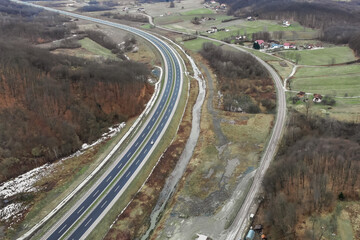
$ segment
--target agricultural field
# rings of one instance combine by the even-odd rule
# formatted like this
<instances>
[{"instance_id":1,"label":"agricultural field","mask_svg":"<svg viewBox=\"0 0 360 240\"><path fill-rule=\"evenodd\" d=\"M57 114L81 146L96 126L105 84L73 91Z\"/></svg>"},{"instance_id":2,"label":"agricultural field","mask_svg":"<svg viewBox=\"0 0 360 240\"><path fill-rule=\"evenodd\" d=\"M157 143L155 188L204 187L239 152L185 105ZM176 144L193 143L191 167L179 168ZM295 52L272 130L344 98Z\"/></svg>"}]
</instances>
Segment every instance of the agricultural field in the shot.
<instances>
[{"instance_id":1,"label":"agricultural field","mask_svg":"<svg viewBox=\"0 0 360 240\"><path fill-rule=\"evenodd\" d=\"M239 20L228 22L232 26L223 26L230 31L222 31L211 34L208 36L220 40L231 36L235 36L239 34L244 35L251 37L252 33L264 31L271 32L279 31L290 32L309 32L313 34L314 30L306 28L295 22L289 27L284 27L276 21L266 20L247 21L245 20ZM221 24L219 28L223 27Z\"/></svg>"},{"instance_id":2,"label":"agricultural field","mask_svg":"<svg viewBox=\"0 0 360 240\"><path fill-rule=\"evenodd\" d=\"M320 103L311 105L312 110L318 114L335 118L339 120L359 122L360 118L360 64L352 64L350 65L346 65L327 67L300 67L290 82L291 89L294 93L290 94L290 92L288 97L295 96L297 91L303 91L309 93L318 93L322 95L328 95L334 97L336 104L330 107ZM305 107L303 103L298 103L296 107L297 109L301 110Z\"/></svg>"},{"instance_id":3,"label":"agricultural field","mask_svg":"<svg viewBox=\"0 0 360 240\"><path fill-rule=\"evenodd\" d=\"M278 53L279 56L291 61L295 61L297 55L300 55L300 59L297 64L304 65L324 65L337 64L344 63L356 60L354 53L349 47L345 46L338 46L336 47L327 48L321 49L308 50L294 51L283 51Z\"/></svg>"},{"instance_id":4,"label":"agricultural field","mask_svg":"<svg viewBox=\"0 0 360 240\"><path fill-rule=\"evenodd\" d=\"M212 14L214 13L214 11L210 9L206 8L202 8L200 9L196 9L188 11L181 13L182 16L197 15Z\"/></svg>"},{"instance_id":5,"label":"agricultural field","mask_svg":"<svg viewBox=\"0 0 360 240\"><path fill-rule=\"evenodd\" d=\"M339 97L351 97L360 95L360 64L354 64L352 65L339 66L325 67L305 67L299 68L297 72L291 82L291 89L296 90L313 93L319 93L323 95L333 95Z\"/></svg>"}]
</instances>

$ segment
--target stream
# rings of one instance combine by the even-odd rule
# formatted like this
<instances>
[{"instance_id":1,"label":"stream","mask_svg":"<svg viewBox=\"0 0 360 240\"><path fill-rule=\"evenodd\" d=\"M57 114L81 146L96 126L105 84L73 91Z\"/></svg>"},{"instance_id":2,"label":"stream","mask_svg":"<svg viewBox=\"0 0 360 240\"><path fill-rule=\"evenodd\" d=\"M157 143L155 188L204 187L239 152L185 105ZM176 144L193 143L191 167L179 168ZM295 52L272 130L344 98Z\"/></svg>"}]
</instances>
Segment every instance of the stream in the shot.
<instances>
[{"instance_id":1,"label":"stream","mask_svg":"<svg viewBox=\"0 0 360 240\"><path fill-rule=\"evenodd\" d=\"M193 108L192 125L190 135L187 141L184 149L173 171L167 179L164 187L160 194L158 201L150 216L150 226L146 233L142 236L141 240L145 240L149 238L151 233L154 229L158 220L158 218L164 209L168 200L172 195L175 189L177 184L183 175L186 169L187 165L191 158L197 142L200 132L200 128L201 108L203 104L205 98L206 88L206 84L200 71L196 65L193 59L188 55L179 47L183 52L186 56L190 62L194 72L194 78L198 81L199 87L199 93L195 104Z\"/></svg>"}]
</instances>

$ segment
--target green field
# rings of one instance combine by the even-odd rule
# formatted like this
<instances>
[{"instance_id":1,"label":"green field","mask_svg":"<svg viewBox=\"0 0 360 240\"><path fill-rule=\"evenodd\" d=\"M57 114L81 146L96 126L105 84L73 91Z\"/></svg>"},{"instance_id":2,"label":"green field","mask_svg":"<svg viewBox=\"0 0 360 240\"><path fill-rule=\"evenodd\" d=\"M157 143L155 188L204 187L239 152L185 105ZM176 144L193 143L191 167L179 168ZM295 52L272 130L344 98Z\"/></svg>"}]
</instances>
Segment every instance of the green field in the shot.
<instances>
[{"instance_id":1,"label":"green field","mask_svg":"<svg viewBox=\"0 0 360 240\"><path fill-rule=\"evenodd\" d=\"M141 26L142 28L147 29L151 29L152 27L152 25L150 24L145 24Z\"/></svg>"},{"instance_id":2,"label":"green field","mask_svg":"<svg viewBox=\"0 0 360 240\"><path fill-rule=\"evenodd\" d=\"M243 47L243 49L251 53L265 61L277 61L280 59L269 54L264 53L254 49L248 48Z\"/></svg>"},{"instance_id":3,"label":"green field","mask_svg":"<svg viewBox=\"0 0 360 240\"><path fill-rule=\"evenodd\" d=\"M236 21L234 26L230 26L225 28L229 30L228 32L224 31L214 33L209 35L210 37L221 40L221 39L239 34L246 34L248 35L257 32L265 31L272 32L276 31L297 32L314 32L314 30L301 26L300 24L295 22L289 27L284 27L281 25L276 21L264 20L251 21L247 21L243 20L245 21Z\"/></svg>"},{"instance_id":4,"label":"green field","mask_svg":"<svg viewBox=\"0 0 360 240\"><path fill-rule=\"evenodd\" d=\"M360 96L360 64L355 64L353 65L338 66L328 67L320 67L316 68L310 67L304 67L299 69L292 80L291 87L292 85L292 90L296 90L314 93L319 93L323 95L329 94L340 97L349 96Z\"/></svg>"},{"instance_id":5,"label":"green field","mask_svg":"<svg viewBox=\"0 0 360 240\"><path fill-rule=\"evenodd\" d=\"M83 48L94 54L107 58L110 58L115 59L116 57L116 55L111 53L112 52L108 49L103 47L97 43L88 38L85 38L79 41L79 42Z\"/></svg>"},{"instance_id":6,"label":"green field","mask_svg":"<svg viewBox=\"0 0 360 240\"><path fill-rule=\"evenodd\" d=\"M200 38L199 38L192 40L183 42L183 46L188 49L193 51L197 51L201 50L202 46L203 43L207 42L211 42L216 45L220 45L220 43Z\"/></svg>"},{"instance_id":7,"label":"green field","mask_svg":"<svg viewBox=\"0 0 360 240\"><path fill-rule=\"evenodd\" d=\"M295 62L296 55L299 54L301 58L297 64L304 65L328 65L334 63L338 64L339 63L343 63L352 61L356 60L353 51L348 47L342 46L340 47L336 47L320 49L311 50L293 51L284 51L277 53L282 57Z\"/></svg>"},{"instance_id":8,"label":"green field","mask_svg":"<svg viewBox=\"0 0 360 240\"><path fill-rule=\"evenodd\" d=\"M360 73L357 75L352 75L330 76L319 77L299 78L294 78L292 81L292 89L302 91L314 93L319 93L323 95L327 94L337 96L356 96L360 95Z\"/></svg>"},{"instance_id":9,"label":"green field","mask_svg":"<svg viewBox=\"0 0 360 240\"><path fill-rule=\"evenodd\" d=\"M212 14L215 12L211 10L206 8L201 8L203 9L196 9L188 11L182 13L180 14L186 16L191 15L197 15L208 14Z\"/></svg>"},{"instance_id":10,"label":"green field","mask_svg":"<svg viewBox=\"0 0 360 240\"><path fill-rule=\"evenodd\" d=\"M349 74L360 74L360 64L352 64L350 65L337 66L325 67L302 67L298 68L296 73L296 77L302 78L311 77L331 76Z\"/></svg>"}]
</instances>

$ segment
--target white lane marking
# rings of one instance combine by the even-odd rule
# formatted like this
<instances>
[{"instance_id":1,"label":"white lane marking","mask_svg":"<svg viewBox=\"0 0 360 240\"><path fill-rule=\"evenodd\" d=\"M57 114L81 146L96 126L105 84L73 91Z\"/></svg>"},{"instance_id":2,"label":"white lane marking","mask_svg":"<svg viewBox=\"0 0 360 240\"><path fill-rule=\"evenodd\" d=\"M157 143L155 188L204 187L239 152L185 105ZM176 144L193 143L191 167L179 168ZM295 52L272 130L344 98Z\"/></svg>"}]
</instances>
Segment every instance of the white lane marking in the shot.
<instances>
[{"instance_id":1,"label":"white lane marking","mask_svg":"<svg viewBox=\"0 0 360 240\"><path fill-rule=\"evenodd\" d=\"M154 122L155 118L154 119L153 117L152 122Z\"/></svg>"},{"instance_id":2,"label":"white lane marking","mask_svg":"<svg viewBox=\"0 0 360 240\"><path fill-rule=\"evenodd\" d=\"M123 163L122 163L118 166L118 170L122 165Z\"/></svg>"},{"instance_id":3,"label":"white lane marking","mask_svg":"<svg viewBox=\"0 0 360 240\"><path fill-rule=\"evenodd\" d=\"M145 149L144 152L145 153L149 150L147 149Z\"/></svg>"},{"instance_id":4,"label":"white lane marking","mask_svg":"<svg viewBox=\"0 0 360 240\"><path fill-rule=\"evenodd\" d=\"M159 130L157 130L156 132L157 136L159 134Z\"/></svg>"},{"instance_id":5,"label":"white lane marking","mask_svg":"<svg viewBox=\"0 0 360 240\"><path fill-rule=\"evenodd\" d=\"M128 158L131 154L131 153L130 151L127 155Z\"/></svg>"},{"instance_id":6,"label":"white lane marking","mask_svg":"<svg viewBox=\"0 0 360 240\"><path fill-rule=\"evenodd\" d=\"M150 125L146 128L149 129L150 129Z\"/></svg>"},{"instance_id":7,"label":"white lane marking","mask_svg":"<svg viewBox=\"0 0 360 240\"><path fill-rule=\"evenodd\" d=\"M60 233L61 233L67 225L66 223L63 227L64 228L62 228L57 232Z\"/></svg>"},{"instance_id":8,"label":"white lane marking","mask_svg":"<svg viewBox=\"0 0 360 240\"><path fill-rule=\"evenodd\" d=\"M92 217L85 225L85 227L89 224L92 219Z\"/></svg>"},{"instance_id":9,"label":"white lane marking","mask_svg":"<svg viewBox=\"0 0 360 240\"><path fill-rule=\"evenodd\" d=\"M132 172L127 172L129 173L126 175L126 179L131 173Z\"/></svg>"},{"instance_id":10,"label":"white lane marking","mask_svg":"<svg viewBox=\"0 0 360 240\"><path fill-rule=\"evenodd\" d=\"M137 166L140 161L140 158L136 163Z\"/></svg>"},{"instance_id":11,"label":"white lane marking","mask_svg":"<svg viewBox=\"0 0 360 240\"><path fill-rule=\"evenodd\" d=\"M161 125L162 127L164 124L164 122L162 122Z\"/></svg>"},{"instance_id":12,"label":"white lane marking","mask_svg":"<svg viewBox=\"0 0 360 240\"><path fill-rule=\"evenodd\" d=\"M77 213L79 214L84 208L84 206L82 206L82 207Z\"/></svg>"},{"instance_id":13,"label":"white lane marking","mask_svg":"<svg viewBox=\"0 0 360 240\"><path fill-rule=\"evenodd\" d=\"M142 136L143 138L145 135L145 133L143 133Z\"/></svg>"},{"instance_id":14,"label":"white lane marking","mask_svg":"<svg viewBox=\"0 0 360 240\"><path fill-rule=\"evenodd\" d=\"M100 191L98 189L93 195L93 196L98 195L96 194Z\"/></svg>"},{"instance_id":15,"label":"white lane marking","mask_svg":"<svg viewBox=\"0 0 360 240\"><path fill-rule=\"evenodd\" d=\"M111 178L111 177L110 175L106 181L107 183Z\"/></svg>"},{"instance_id":16,"label":"white lane marking","mask_svg":"<svg viewBox=\"0 0 360 240\"><path fill-rule=\"evenodd\" d=\"M106 200L102 205L101 207L102 209L107 202Z\"/></svg>"},{"instance_id":17,"label":"white lane marking","mask_svg":"<svg viewBox=\"0 0 360 240\"><path fill-rule=\"evenodd\" d=\"M117 191L120 186L119 184L115 190L115 193Z\"/></svg>"},{"instance_id":18,"label":"white lane marking","mask_svg":"<svg viewBox=\"0 0 360 240\"><path fill-rule=\"evenodd\" d=\"M136 142L135 147L137 147L139 143L140 142Z\"/></svg>"}]
</instances>

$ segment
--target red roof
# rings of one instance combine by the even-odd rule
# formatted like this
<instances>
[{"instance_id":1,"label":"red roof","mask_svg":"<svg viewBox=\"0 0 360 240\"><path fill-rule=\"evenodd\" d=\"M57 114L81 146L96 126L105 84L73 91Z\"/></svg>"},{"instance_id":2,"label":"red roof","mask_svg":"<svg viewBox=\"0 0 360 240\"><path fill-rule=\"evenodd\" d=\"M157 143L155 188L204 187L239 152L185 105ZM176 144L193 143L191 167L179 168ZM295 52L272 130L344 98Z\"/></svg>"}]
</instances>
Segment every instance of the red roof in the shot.
<instances>
[{"instance_id":1,"label":"red roof","mask_svg":"<svg viewBox=\"0 0 360 240\"><path fill-rule=\"evenodd\" d=\"M254 42L256 42L260 45L264 43L264 40L257 40Z\"/></svg>"},{"instance_id":2,"label":"red roof","mask_svg":"<svg viewBox=\"0 0 360 240\"><path fill-rule=\"evenodd\" d=\"M290 46L290 43L284 43L284 46Z\"/></svg>"}]
</instances>

